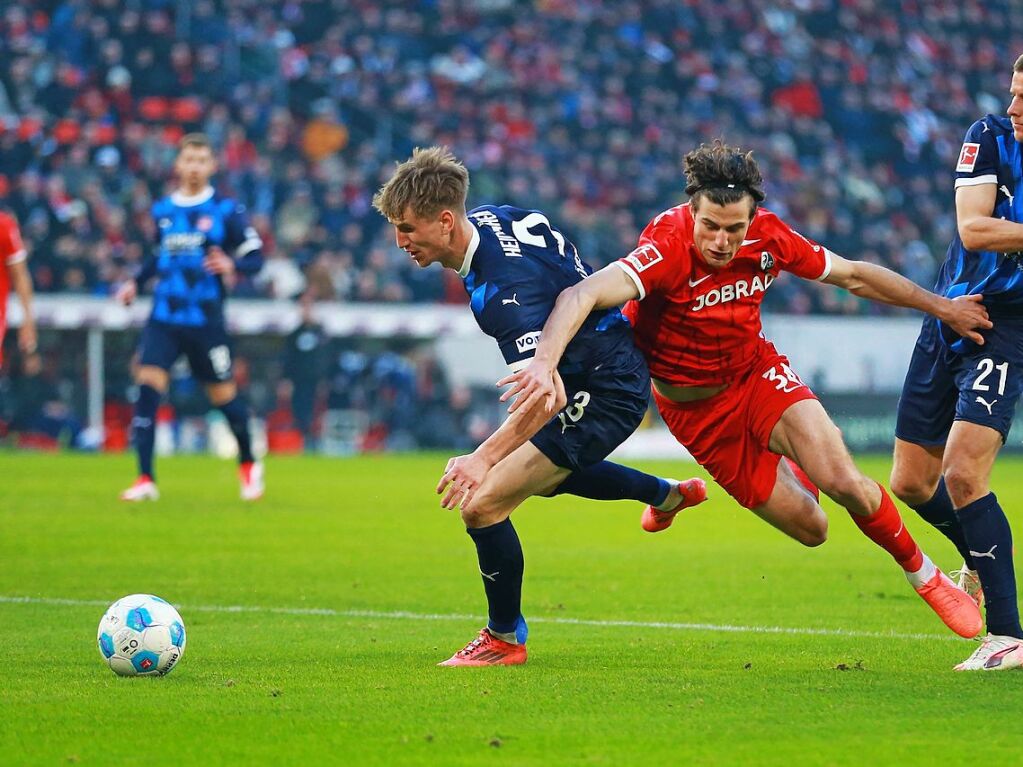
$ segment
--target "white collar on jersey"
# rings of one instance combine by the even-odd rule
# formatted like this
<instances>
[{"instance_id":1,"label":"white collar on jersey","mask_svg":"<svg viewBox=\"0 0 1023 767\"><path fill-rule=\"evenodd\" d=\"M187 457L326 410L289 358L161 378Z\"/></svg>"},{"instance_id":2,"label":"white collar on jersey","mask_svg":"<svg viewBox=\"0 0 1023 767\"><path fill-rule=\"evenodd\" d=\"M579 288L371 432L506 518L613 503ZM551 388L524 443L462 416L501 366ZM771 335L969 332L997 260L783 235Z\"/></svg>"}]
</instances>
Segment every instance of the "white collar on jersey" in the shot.
<instances>
[{"instance_id":1,"label":"white collar on jersey","mask_svg":"<svg viewBox=\"0 0 1023 767\"><path fill-rule=\"evenodd\" d=\"M472 235L461 267L458 273L460 277L465 278L468 274L470 270L473 257L480 243L480 236L478 228L473 223L472 228Z\"/></svg>"},{"instance_id":2,"label":"white collar on jersey","mask_svg":"<svg viewBox=\"0 0 1023 767\"><path fill-rule=\"evenodd\" d=\"M204 189L194 195L186 195L180 191L176 191L171 194L171 202L175 205L181 207L188 207L198 205L203 203L210 199L214 193L213 186L207 185Z\"/></svg>"}]
</instances>

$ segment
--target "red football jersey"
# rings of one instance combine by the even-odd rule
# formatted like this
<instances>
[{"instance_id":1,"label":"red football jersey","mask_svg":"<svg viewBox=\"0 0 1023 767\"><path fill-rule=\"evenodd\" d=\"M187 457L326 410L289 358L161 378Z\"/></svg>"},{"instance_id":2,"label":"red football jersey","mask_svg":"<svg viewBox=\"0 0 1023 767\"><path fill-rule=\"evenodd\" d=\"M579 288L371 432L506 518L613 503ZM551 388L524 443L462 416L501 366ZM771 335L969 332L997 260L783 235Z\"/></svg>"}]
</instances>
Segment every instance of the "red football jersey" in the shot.
<instances>
[{"instance_id":1,"label":"red football jersey","mask_svg":"<svg viewBox=\"0 0 1023 767\"><path fill-rule=\"evenodd\" d=\"M719 270L707 265L693 242L694 219L688 202L663 212L647 225L635 250L615 263L636 283L641 299L627 303L624 312L634 326L636 343L646 357L653 377L678 386L710 386L728 383L748 370L770 346L762 334L760 308L765 292L783 269L805 279L823 280L830 272L832 254L824 247L795 232L774 214L761 208L757 212L735 257Z\"/></svg>"},{"instance_id":2,"label":"red football jersey","mask_svg":"<svg viewBox=\"0 0 1023 767\"><path fill-rule=\"evenodd\" d=\"M0 263L3 267L0 267L0 329L5 326L7 304L10 287L10 279L7 267L25 259L26 255L16 220L10 215L0 212Z\"/></svg>"}]
</instances>

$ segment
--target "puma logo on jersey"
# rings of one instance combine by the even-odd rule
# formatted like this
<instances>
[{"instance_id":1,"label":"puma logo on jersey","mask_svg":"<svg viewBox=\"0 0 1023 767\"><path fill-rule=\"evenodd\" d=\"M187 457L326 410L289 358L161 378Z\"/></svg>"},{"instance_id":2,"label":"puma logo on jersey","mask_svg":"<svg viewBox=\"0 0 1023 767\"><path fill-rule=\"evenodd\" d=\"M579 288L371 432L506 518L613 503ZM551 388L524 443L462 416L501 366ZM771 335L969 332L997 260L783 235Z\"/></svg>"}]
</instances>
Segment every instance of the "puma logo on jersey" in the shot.
<instances>
[{"instance_id":1,"label":"puma logo on jersey","mask_svg":"<svg viewBox=\"0 0 1023 767\"><path fill-rule=\"evenodd\" d=\"M970 555L975 558L990 558L993 560L997 560L993 552L997 548L997 544L990 548L987 552L983 553L979 553L970 549Z\"/></svg>"},{"instance_id":2,"label":"puma logo on jersey","mask_svg":"<svg viewBox=\"0 0 1023 767\"><path fill-rule=\"evenodd\" d=\"M748 297L758 293L763 293L774 281L775 277L770 274L766 274L762 276L755 276L752 281L739 280L734 283L715 288L697 297L695 305L691 311L698 312L705 308Z\"/></svg>"},{"instance_id":3,"label":"puma logo on jersey","mask_svg":"<svg viewBox=\"0 0 1023 767\"><path fill-rule=\"evenodd\" d=\"M1005 195L1009 202L1010 206L1013 205L1014 197L1010 192L1007 186L1003 184L1000 187L1000 191Z\"/></svg>"},{"instance_id":4,"label":"puma logo on jersey","mask_svg":"<svg viewBox=\"0 0 1023 767\"><path fill-rule=\"evenodd\" d=\"M512 305L521 306L517 300L517 293L514 293L511 299L502 299L502 305Z\"/></svg>"},{"instance_id":5,"label":"puma logo on jersey","mask_svg":"<svg viewBox=\"0 0 1023 767\"><path fill-rule=\"evenodd\" d=\"M999 401L996 399L989 403L981 396L976 396L976 402L985 406L989 414L989 416L993 414L992 409L994 404Z\"/></svg>"}]
</instances>

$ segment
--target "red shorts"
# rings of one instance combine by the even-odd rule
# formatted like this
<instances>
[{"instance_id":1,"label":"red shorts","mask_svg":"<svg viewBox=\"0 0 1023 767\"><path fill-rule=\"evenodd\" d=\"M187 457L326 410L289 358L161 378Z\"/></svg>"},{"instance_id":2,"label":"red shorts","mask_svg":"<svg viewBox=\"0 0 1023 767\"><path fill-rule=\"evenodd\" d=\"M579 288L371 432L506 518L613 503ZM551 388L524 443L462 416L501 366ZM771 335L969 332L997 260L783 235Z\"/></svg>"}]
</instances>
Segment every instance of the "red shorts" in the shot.
<instances>
[{"instance_id":1,"label":"red shorts","mask_svg":"<svg viewBox=\"0 0 1023 767\"><path fill-rule=\"evenodd\" d=\"M779 455L768 450L771 433L784 411L799 401L817 398L792 370L786 357L772 350L743 378L732 383L720 393L706 399L678 404L662 396L654 388L654 397L659 411L672 434L731 496L746 508L754 508L768 501L776 482Z\"/></svg>"}]
</instances>

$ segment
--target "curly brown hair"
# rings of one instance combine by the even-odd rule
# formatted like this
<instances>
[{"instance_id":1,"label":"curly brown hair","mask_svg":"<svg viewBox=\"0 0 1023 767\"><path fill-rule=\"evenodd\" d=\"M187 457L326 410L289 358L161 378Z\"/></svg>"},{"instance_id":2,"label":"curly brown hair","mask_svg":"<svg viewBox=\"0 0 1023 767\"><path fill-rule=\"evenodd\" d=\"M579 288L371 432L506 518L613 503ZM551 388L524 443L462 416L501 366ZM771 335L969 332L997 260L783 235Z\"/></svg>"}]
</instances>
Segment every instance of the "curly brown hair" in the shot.
<instances>
[{"instance_id":1,"label":"curly brown hair","mask_svg":"<svg viewBox=\"0 0 1023 767\"><path fill-rule=\"evenodd\" d=\"M402 220L408 208L415 216L424 218L433 216L446 209L464 214L470 176L465 166L446 148L437 146L428 148L415 148L412 157L398 165L393 175L373 197L373 206L389 221L394 222Z\"/></svg>"},{"instance_id":2,"label":"curly brown hair","mask_svg":"<svg viewBox=\"0 0 1023 767\"><path fill-rule=\"evenodd\" d=\"M686 154L683 161L683 168L688 180L685 190L690 197L694 209L698 209L703 198L722 206L741 201L747 194L751 199L751 217L765 197L761 172L752 152L745 152L737 147L729 146L719 139L711 145L703 144Z\"/></svg>"}]
</instances>

